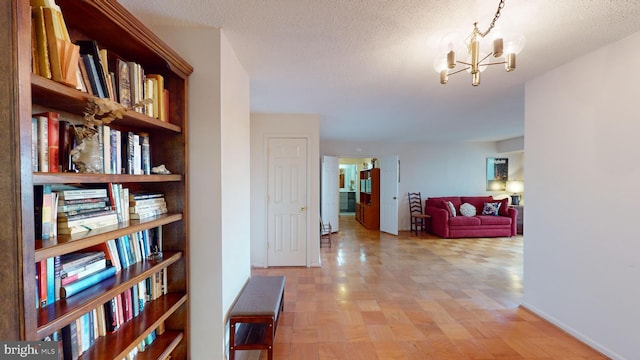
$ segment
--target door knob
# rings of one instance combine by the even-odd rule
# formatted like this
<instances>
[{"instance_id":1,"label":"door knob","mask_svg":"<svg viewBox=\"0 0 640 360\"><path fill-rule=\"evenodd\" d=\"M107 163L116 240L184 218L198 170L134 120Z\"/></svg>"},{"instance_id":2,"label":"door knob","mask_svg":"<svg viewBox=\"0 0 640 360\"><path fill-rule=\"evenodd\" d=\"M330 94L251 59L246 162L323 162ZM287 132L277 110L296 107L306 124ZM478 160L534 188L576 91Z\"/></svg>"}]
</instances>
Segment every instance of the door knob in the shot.
<instances>
[{"instance_id":1,"label":"door knob","mask_svg":"<svg viewBox=\"0 0 640 360\"><path fill-rule=\"evenodd\" d=\"M398 198L395 196L394 195L393 200L396 200Z\"/></svg>"},{"instance_id":2,"label":"door knob","mask_svg":"<svg viewBox=\"0 0 640 360\"><path fill-rule=\"evenodd\" d=\"M300 209L301 211L305 211L306 209L306 207L301 207Z\"/></svg>"}]
</instances>

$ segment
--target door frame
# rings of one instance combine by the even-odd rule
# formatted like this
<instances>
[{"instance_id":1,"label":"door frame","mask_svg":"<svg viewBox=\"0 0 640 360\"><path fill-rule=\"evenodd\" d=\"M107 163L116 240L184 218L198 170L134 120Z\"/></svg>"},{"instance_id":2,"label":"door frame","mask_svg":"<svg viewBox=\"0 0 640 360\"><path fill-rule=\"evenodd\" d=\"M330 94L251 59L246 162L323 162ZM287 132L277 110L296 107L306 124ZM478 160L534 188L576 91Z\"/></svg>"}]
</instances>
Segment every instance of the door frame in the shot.
<instances>
[{"instance_id":1,"label":"door frame","mask_svg":"<svg viewBox=\"0 0 640 360\"><path fill-rule=\"evenodd\" d=\"M389 156L383 156L379 158L381 172L380 181L380 231L388 233L397 236L398 234L399 210L398 212L399 204L398 194L399 188L399 155L391 155ZM385 212L390 216L389 223L385 223L383 227L383 220ZM385 175L390 172L394 173L393 179L389 178L388 180ZM393 195L393 199L385 199L382 195ZM386 190L390 190L392 192L388 194ZM389 183L386 181L392 181ZM385 227L387 224L389 227Z\"/></svg>"},{"instance_id":2,"label":"door frame","mask_svg":"<svg viewBox=\"0 0 640 360\"><path fill-rule=\"evenodd\" d=\"M339 157L324 155L321 158L321 194L320 198L321 204L321 211L320 213L324 224L331 223L332 232L339 232L339 215L340 211L339 206L339 195L340 195L338 182L339 162ZM327 168L326 164L330 161L335 161L335 171L330 173L326 172ZM336 204L333 208L329 204ZM334 171L332 167L329 171ZM330 199L334 196L332 202Z\"/></svg>"},{"instance_id":3,"label":"door frame","mask_svg":"<svg viewBox=\"0 0 640 360\"><path fill-rule=\"evenodd\" d=\"M269 200L268 202L268 175L269 165L268 152L270 139L305 139L307 143L307 209L306 258L306 267L316 267L321 266L320 261L320 232L319 223L320 219L319 194L319 169L317 160L318 152L313 147L316 143L313 136L307 133L297 133L277 134L263 134L263 152L262 156L263 170L263 192L265 195L263 199L263 233L264 235L263 250L264 268L268 267L269 260L268 255L269 250L267 242ZM317 193L317 197L312 196L314 191Z\"/></svg>"}]
</instances>

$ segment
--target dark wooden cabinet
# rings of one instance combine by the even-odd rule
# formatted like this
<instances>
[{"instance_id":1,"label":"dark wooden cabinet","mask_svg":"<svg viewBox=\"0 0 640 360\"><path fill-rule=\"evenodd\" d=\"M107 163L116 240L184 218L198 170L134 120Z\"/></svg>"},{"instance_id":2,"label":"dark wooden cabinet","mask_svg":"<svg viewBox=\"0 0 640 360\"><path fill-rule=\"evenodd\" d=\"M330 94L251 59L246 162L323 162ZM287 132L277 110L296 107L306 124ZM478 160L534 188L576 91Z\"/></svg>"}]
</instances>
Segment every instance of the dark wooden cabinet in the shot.
<instances>
[{"instance_id":1,"label":"dark wooden cabinet","mask_svg":"<svg viewBox=\"0 0 640 360\"><path fill-rule=\"evenodd\" d=\"M34 112L53 111L64 114L65 119L81 124L83 111L87 105L89 94L32 73L32 55L31 12L29 1L9 0L0 18L3 29L0 44L10 54L0 59L5 79L0 86L0 161L3 165L5 175L0 178L0 200L3 204L0 216L0 227L4 230L0 240L2 268L0 272L4 290L0 295L0 301L5 309L0 316L0 338L7 340L39 340L57 331L148 277L166 271L166 294L148 303L142 314L126 322L117 331L98 338L82 358L99 359L122 359L149 334L160 326L165 330L138 358L160 358L189 359L188 254L187 113L187 84L193 68L116 1L81 0L57 0L63 15L72 40L94 40L112 56L141 64L147 73L161 74L169 94L169 120L163 121L129 110L112 125L122 131L147 132L151 140L151 156L154 165L163 164L173 173L169 175L129 175L32 172L31 146L32 138L31 117ZM104 230L73 235L62 235L46 240L36 238L34 214L34 186L44 185L79 184L107 187L109 183L118 183L134 189L163 192L169 213L144 220L129 220ZM131 233L161 227L164 255L159 259L142 261L81 293L41 308L36 308L36 263L45 259L81 250Z\"/></svg>"},{"instance_id":2,"label":"dark wooden cabinet","mask_svg":"<svg viewBox=\"0 0 640 360\"><path fill-rule=\"evenodd\" d=\"M524 206L522 205L512 205L510 206L518 211L516 222L517 232L519 234L523 234L523 226Z\"/></svg>"},{"instance_id":3,"label":"dark wooden cabinet","mask_svg":"<svg viewBox=\"0 0 640 360\"><path fill-rule=\"evenodd\" d=\"M359 201L356 205L356 218L365 228L373 230L379 229L380 215L380 168L374 168L372 169L364 170L360 172L360 191L358 197Z\"/></svg>"}]
</instances>

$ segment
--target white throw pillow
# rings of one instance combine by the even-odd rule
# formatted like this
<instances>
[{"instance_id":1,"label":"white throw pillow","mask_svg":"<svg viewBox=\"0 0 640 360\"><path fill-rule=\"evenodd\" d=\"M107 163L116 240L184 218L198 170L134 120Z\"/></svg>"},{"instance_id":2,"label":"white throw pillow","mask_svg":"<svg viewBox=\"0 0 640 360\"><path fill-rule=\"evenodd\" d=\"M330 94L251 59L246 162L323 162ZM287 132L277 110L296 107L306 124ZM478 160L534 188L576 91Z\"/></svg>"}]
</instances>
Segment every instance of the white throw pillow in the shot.
<instances>
[{"instance_id":1,"label":"white throw pillow","mask_svg":"<svg viewBox=\"0 0 640 360\"><path fill-rule=\"evenodd\" d=\"M467 217L475 216L476 214L476 208L472 205L468 203L463 203L460 207L460 213L464 216L469 216Z\"/></svg>"},{"instance_id":2,"label":"white throw pillow","mask_svg":"<svg viewBox=\"0 0 640 360\"><path fill-rule=\"evenodd\" d=\"M452 217L456 217L457 215L456 209L452 202L451 201L447 201L446 203L451 213Z\"/></svg>"}]
</instances>

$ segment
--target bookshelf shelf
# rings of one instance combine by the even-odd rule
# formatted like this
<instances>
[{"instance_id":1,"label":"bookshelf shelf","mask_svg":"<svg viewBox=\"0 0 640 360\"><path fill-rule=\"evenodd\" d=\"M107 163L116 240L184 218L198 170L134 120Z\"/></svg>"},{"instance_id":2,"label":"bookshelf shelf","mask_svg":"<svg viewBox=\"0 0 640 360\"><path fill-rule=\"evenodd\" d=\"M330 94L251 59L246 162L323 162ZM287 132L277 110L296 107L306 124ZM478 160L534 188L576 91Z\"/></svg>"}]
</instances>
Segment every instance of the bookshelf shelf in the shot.
<instances>
[{"instance_id":1,"label":"bookshelf shelf","mask_svg":"<svg viewBox=\"0 0 640 360\"><path fill-rule=\"evenodd\" d=\"M44 260L48 258L76 251L116 238L143 230L165 225L182 220L182 214L166 214L143 220L134 220L94 230L83 234L67 235L62 235L46 240L36 240L35 260L36 262Z\"/></svg>"},{"instance_id":2,"label":"bookshelf shelf","mask_svg":"<svg viewBox=\"0 0 640 360\"><path fill-rule=\"evenodd\" d=\"M136 358L138 360L147 360L168 359L171 352L183 338L184 334L180 332L168 331L156 338L156 339L152 346L143 352L138 354Z\"/></svg>"},{"instance_id":3,"label":"bookshelf shelf","mask_svg":"<svg viewBox=\"0 0 640 360\"><path fill-rule=\"evenodd\" d=\"M0 57L0 67L5 73L5 79L0 86L0 125L5 131L0 132L0 161L7 169L0 181L0 201L3 205L0 224L4 232L0 242L1 277L6 288L0 294L0 304L11 311L0 313L0 338L7 340L36 341L54 335L73 322L81 324L83 316L150 277L167 279L162 285L162 296L147 303L139 315L121 325L117 331L95 339L94 345L81 355L81 359L121 359L150 333L156 332L156 341L136 358L156 358L189 359L188 301L189 263L187 134L188 130L188 80L194 68L116 1L92 0L54 0L61 10L71 42L91 40L108 53L107 72L116 74L118 60L139 64L147 75L162 78L169 111L156 112L166 117L166 122L131 110L109 125L112 130L148 134L152 166L163 164L174 174L166 175L125 175L33 172L34 143L32 118L34 114L50 112L59 114L60 119L76 125L80 125L90 94L35 74L45 61L40 57L32 62L32 55L41 56L42 30L32 19L32 9L28 0L10 0L0 16L4 36L0 36L0 46L10 51L10 56ZM84 184L107 188L112 184L123 184L131 191L141 190L163 193L169 213L143 220L133 220L81 234L58 236L44 241L36 233L37 216L42 217L40 197L45 185ZM66 299L46 303L38 309L37 301L52 297L41 285L46 277L35 278L55 257L106 244L112 240L144 230L157 232L164 256L161 260L139 262L121 270L116 275ZM77 70L65 64L72 72Z\"/></svg>"},{"instance_id":4,"label":"bookshelf shelf","mask_svg":"<svg viewBox=\"0 0 640 360\"><path fill-rule=\"evenodd\" d=\"M54 81L50 80L38 75L31 74L32 94L33 101L42 106L50 107L76 114L82 114L86 107L87 100L90 96L88 94ZM123 119L118 119L113 123L119 126L128 127L140 130L164 129L168 131L178 132L182 131L181 127L171 123L158 120L137 112L128 110Z\"/></svg>"},{"instance_id":5,"label":"bookshelf shelf","mask_svg":"<svg viewBox=\"0 0 640 360\"><path fill-rule=\"evenodd\" d=\"M62 328L83 314L103 304L124 291L158 271L176 262L182 258L182 252L166 252L162 261L144 261L121 271L115 276L104 281L64 300L57 301L51 305L45 307L38 310L38 335L42 338L49 334Z\"/></svg>"},{"instance_id":6,"label":"bookshelf shelf","mask_svg":"<svg viewBox=\"0 0 640 360\"><path fill-rule=\"evenodd\" d=\"M84 183L89 184L112 183L148 183L171 182L179 182L183 180L183 176L179 174L161 175L140 175L118 174L99 174L77 173L45 173L39 172L33 174L33 185L52 184L75 184Z\"/></svg>"},{"instance_id":7,"label":"bookshelf shelf","mask_svg":"<svg viewBox=\"0 0 640 360\"><path fill-rule=\"evenodd\" d=\"M124 358L134 346L127 343L131 337L135 337L134 344L141 342L149 333L154 328L160 323L166 319L167 315L174 312L187 301L187 296L179 294L169 294L148 304L141 315L126 323L114 333L99 339L89 353L83 354L82 360L99 358L120 359ZM137 355L135 359L139 359L145 354L142 358L159 359L164 358L156 355L170 352L182 340L184 333L176 331L166 331L160 338L156 339L146 351Z\"/></svg>"}]
</instances>

